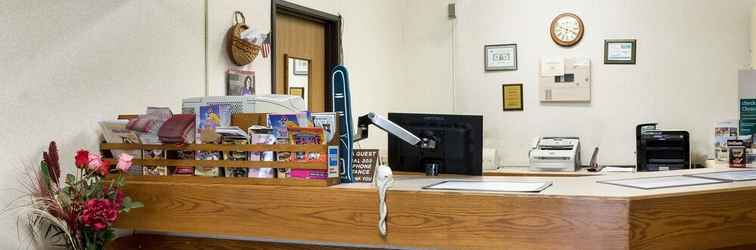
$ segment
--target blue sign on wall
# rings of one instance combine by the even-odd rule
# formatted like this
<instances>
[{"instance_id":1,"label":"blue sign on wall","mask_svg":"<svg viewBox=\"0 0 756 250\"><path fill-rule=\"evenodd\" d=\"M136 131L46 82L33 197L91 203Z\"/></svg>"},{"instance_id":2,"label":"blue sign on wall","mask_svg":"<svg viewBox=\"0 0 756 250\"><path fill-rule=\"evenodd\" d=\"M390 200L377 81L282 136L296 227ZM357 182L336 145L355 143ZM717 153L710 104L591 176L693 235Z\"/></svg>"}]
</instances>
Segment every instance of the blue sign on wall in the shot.
<instances>
[{"instance_id":1,"label":"blue sign on wall","mask_svg":"<svg viewBox=\"0 0 756 250\"><path fill-rule=\"evenodd\" d=\"M751 135L756 134L756 99L740 99L740 135Z\"/></svg>"}]
</instances>

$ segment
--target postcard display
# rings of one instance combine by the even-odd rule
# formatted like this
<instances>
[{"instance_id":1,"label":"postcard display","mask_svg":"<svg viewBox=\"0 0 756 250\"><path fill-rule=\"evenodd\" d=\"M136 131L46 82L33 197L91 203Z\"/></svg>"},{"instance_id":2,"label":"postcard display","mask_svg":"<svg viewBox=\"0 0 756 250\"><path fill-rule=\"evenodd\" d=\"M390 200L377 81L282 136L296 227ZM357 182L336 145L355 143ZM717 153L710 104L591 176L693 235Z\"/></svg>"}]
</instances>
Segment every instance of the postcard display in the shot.
<instances>
[{"instance_id":1,"label":"postcard display","mask_svg":"<svg viewBox=\"0 0 756 250\"><path fill-rule=\"evenodd\" d=\"M152 141L122 141L109 140L101 145L101 149L120 153L130 149L129 153L141 151L144 159L134 158L135 165L147 160L150 164L139 173L131 173L129 178L138 179L142 176L158 176L168 181L175 176L191 176L200 180L211 180L215 183L229 182L234 184L317 185L327 186L339 183L338 147L336 113L317 113L303 112L287 114L266 114L265 124L233 124L231 120L242 121L251 119L238 119L238 116L253 115L258 116L262 114L232 113L230 105L213 104L200 108L195 117L196 129L190 134L194 137L182 144L168 143L163 144Z\"/></svg>"}]
</instances>

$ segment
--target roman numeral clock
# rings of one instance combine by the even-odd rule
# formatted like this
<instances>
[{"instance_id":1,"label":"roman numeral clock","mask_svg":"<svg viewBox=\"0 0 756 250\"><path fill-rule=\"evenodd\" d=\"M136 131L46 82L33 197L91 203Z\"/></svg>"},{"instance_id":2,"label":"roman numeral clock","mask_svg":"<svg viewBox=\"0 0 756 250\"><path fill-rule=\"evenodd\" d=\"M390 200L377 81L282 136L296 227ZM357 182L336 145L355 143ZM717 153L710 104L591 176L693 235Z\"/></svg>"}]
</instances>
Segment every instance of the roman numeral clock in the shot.
<instances>
[{"instance_id":1,"label":"roman numeral clock","mask_svg":"<svg viewBox=\"0 0 756 250\"><path fill-rule=\"evenodd\" d=\"M550 30L550 35L553 41L557 44L563 47L571 47L579 43L583 36L585 28L583 23L581 19L576 15L572 13L562 13L553 19L551 23Z\"/></svg>"}]
</instances>

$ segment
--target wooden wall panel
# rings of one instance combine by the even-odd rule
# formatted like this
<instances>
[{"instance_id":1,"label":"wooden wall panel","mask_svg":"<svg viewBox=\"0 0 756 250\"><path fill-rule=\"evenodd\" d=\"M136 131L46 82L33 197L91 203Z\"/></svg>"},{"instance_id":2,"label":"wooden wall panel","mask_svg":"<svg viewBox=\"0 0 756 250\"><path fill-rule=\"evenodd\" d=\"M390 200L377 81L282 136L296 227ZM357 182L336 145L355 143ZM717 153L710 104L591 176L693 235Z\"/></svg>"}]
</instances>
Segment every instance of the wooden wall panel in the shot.
<instances>
[{"instance_id":1,"label":"wooden wall panel","mask_svg":"<svg viewBox=\"0 0 756 250\"><path fill-rule=\"evenodd\" d=\"M119 220L117 227L172 232L258 237L275 240L328 242L386 247L429 247L445 249L477 248L500 249L623 249L628 248L628 204L626 200L589 198L546 197L406 191L391 191L389 197L389 236L383 239L377 232L377 193L371 189L254 186L173 184L152 182L130 182L127 188L129 195L145 203L146 207L134 210Z\"/></svg>"},{"instance_id":2,"label":"wooden wall panel","mask_svg":"<svg viewBox=\"0 0 756 250\"><path fill-rule=\"evenodd\" d=\"M661 197L631 201L630 226L630 244L632 249L708 249L726 247L731 247L756 244L756 190L743 190L739 191L699 194L692 194L675 197Z\"/></svg>"},{"instance_id":3,"label":"wooden wall panel","mask_svg":"<svg viewBox=\"0 0 756 250\"><path fill-rule=\"evenodd\" d=\"M308 109L313 112L321 112L325 111L325 83L324 81L326 72L325 65L325 27L323 24L283 14L276 14L276 45L275 49L276 63L276 80L274 93L281 94L286 93L284 86L286 86L285 79L286 60L284 60L284 54L293 57L310 59L309 87L308 85L309 96Z\"/></svg>"},{"instance_id":4,"label":"wooden wall panel","mask_svg":"<svg viewBox=\"0 0 756 250\"><path fill-rule=\"evenodd\" d=\"M207 250L235 250L239 249L252 250L266 250L270 249L281 250L340 250L357 249L355 248L330 246L324 246L284 243L219 239L199 238L157 235L153 235L137 234L139 235L128 236L119 238L110 243L106 249L111 250L151 249L170 250L192 250L196 249Z\"/></svg>"}]
</instances>

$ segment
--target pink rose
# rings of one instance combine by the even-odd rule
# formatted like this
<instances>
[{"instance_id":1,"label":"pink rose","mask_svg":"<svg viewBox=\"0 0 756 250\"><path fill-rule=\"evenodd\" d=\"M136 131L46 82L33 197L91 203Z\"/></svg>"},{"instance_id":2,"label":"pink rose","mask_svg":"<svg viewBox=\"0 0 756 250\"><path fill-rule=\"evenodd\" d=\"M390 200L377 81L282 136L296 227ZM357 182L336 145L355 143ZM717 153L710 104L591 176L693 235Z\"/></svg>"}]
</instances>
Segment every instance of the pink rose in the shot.
<instances>
[{"instance_id":1,"label":"pink rose","mask_svg":"<svg viewBox=\"0 0 756 250\"><path fill-rule=\"evenodd\" d=\"M115 222L118 216L118 209L113 202L107 199L91 199L86 202L83 210L80 217L81 220L84 225L91 228L95 231L101 231L106 229Z\"/></svg>"},{"instance_id":2,"label":"pink rose","mask_svg":"<svg viewBox=\"0 0 756 250\"><path fill-rule=\"evenodd\" d=\"M121 153L119 156L118 162L116 166L116 168L117 168L124 172L127 172L129 168L130 168L132 164L133 156L130 155L125 153Z\"/></svg>"},{"instance_id":3,"label":"pink rose","mask_svg":"<svg viewBox=\"0 0 756 250\"><path fill-rule=\"evenodd\" d=\"M101 155L94 153L90 153L88 156L88 168L91 170L95 171L99 169L103 164Z\"/></svg>"}]
</instances>

